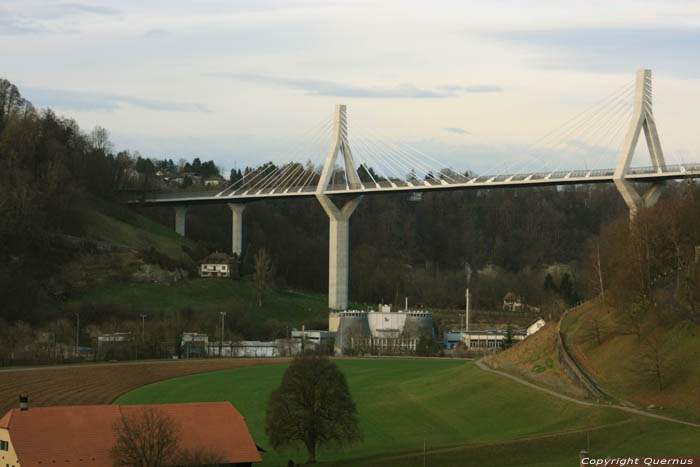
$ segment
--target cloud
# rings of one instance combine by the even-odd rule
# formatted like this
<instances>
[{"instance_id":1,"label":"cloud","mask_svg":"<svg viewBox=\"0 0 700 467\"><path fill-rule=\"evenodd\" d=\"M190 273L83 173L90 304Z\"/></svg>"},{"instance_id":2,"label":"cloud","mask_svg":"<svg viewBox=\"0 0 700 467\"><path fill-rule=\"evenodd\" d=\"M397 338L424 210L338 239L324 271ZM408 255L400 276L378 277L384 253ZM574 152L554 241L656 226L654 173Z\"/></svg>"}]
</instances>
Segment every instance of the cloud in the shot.
<instances>
[{"instance_id":1,"label":"cloud","mask_svg":"<svg viewBox=\"0 0 700 467\"><path fill-rule=\"evenodd\" d=\"M455 93L459 92L470 93L483 93L502 92L503 88L499 86L493 85L473 85L469 86L451 85L442 85L437 88L443 91Z\"/></svg>"},{"instance_id":2,"label":"cloud","mask_svg":"<svg viewBox=\"0 0 700 467\"><path fill-rule=\"evenodd\" d=\"M283 77L246 73L207 73L208 77L280 86L303 91L311 95L341 97L380 99L406 98L413 99L440 98L449 98L456 97L461 92L491 92L501 89L496 86L455 86L447 88L442 87L437 90L421 89L410 83L400 84L389 87L364 87L345 84L331 81Z\"/></svg>"},{"instance_id":3,"label":"cloud","mask_svg":"<svg viewBox=\"0 0 700 467\"><path fill-rule=\"evenodd\" d=\"M56 4L45 5L40 8L34 8L31 13L24 15L42 19L55 19L84 14L88 14L108 16L113 16L120 15L121 11L114 8L89 5L78 3L54 3Z\"/></svg>"},{"instance_id":4,"label":"cloud","mask_svg":"<svg viewBox=\"0 0 700 467\"><path fill-rule=\"evenodd\" d=\"M75 33L77 30L60 23L64 18L89 15L106 16L111 17L121 15L121 11L115 8L95 6L79 3L60 3L46 4L39 6L28 2L9 8L0 8L0 35L46 34L59 33L57 34Z\"/></svg>"},{"instance_id":5,"label":"cloud","mask_svg":"<svg viewBox=\"0 0 700 467\"><path fill-rule=\"evenodd\" d=\"M577 28L534 30L519 30L488 32L482 34L496 41L507 42L517 45L534 46L546 53L533 63L537 67L549 69L572 69L597 72L626 72L643 67L657 69L662 72L688 77L696 77L700 71L700 63L697 59L697 54L700 49L700 28L679 28Z\"/></svg>"},{"instance_id":6,"label":"cloud","mask_svg":"<svg viewBox=\"0 0 700 467\"><path fill-rule=\"evenodd\" d=\"M460 135L468 135L472 133L470 131L461 128L453 127L444 128L444 130L445 130L452 133Z\"/></svg>"},{"instance_id":7,"label":"cloud","mask_svg":"<svg viewBox=\"0 0 700 467\"><path fill-rule=\"evenodd\" d=\"M38 34L48 32L47 28L35 23L10 16L3 16L4 11L0 10L0 36L9 35Z\"/></svg>"},{"instance_id":8,"label":"cloud","mask_svg":"<svg viewBox=\"0 0 700 467\"><path fill-rule=\"evenodd\" d=\"M157 38L171 36L172 34L171 32L164 29L156 28L154 28L147 31L143 34L144 37L151 38Z\"/></svg>"},{"instance_id":9,"label":"cloud","mask_svg":"<svg viewBox=\"0 0 700 467\"><path fill-rule=\"evenodd\" d=\"M154 100L117 94L85 92L39 88L27 88L22 90L26 98L39 107L47 107L85 111L95 110L102 111L113 111L125 105L130 105L149 110L179 112L209 112L208 106L201 104Z\"/></svg>"}]
</instances>

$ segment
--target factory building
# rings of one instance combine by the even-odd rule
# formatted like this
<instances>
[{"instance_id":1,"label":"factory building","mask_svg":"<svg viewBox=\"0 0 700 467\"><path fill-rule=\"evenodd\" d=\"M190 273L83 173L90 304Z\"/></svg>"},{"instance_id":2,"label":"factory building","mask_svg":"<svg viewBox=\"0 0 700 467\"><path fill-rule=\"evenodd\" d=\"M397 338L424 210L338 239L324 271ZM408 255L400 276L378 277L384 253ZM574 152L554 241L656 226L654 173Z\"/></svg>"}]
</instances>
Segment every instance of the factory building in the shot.
<instances>
[{"instance_id":1,"label":"factory building","mask_svg":"<svg viewBox=\"0 0 700 467\"><path fill-rule=\"evenodd\" d=\"M434 331L432 313L424 311L403 310L392 312L388 306L382 306L380 311L359 311L353 310L338 312L330 312L329 317L329 332L335 332L334 352L339 355L372 353L373 354L391 354L414 353L419 340L423 337L434 337Z\"/></svg>"}]
</instances>

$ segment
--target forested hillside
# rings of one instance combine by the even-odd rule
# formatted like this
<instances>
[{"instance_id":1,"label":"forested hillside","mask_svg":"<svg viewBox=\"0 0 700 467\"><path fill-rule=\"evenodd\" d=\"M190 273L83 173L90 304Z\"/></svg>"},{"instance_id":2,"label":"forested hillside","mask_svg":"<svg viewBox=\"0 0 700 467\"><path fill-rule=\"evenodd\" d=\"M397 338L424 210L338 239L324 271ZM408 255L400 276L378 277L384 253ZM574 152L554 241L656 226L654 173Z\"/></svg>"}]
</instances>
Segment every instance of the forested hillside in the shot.
<instances>
[{"instance_id":1,"label":"forested hillside","mask_svg":"<svg viewBox=\"0 0 700 467\"><path fill-rule=\"evenodd\" d=\"M350 299L372 303L380 300L401 304L407 294L412 302L446 307L463 303L467 269L472 271L470 284L480 307L496 307L507 291L514 290L533 304L540 304L548 293L543 286L545 274L538 269L557 263L571 265L567 301L574 293L581 297L585 290L585 283L576 277L587 241L599 232L599 228L627 211L613 186L598 185L563 189L549 188L513 189L426 193L421 201L414 201L406 194L366 196L351 219ZM316 201L311 198L303 200L260 201L248 204L244 213L244 264L251 264L250 257L262 246L271 252L276 261L280 280L296 287L324 292L327 284L328 218ZM231 212L226 206L192 207L188 212L187 236L209 245L209 249L230 250ZM140 212L170 226L174 225L173 212L165 208L144 208ZM559 286L563 277L554 276L554 284Z\"/></svg>"}]
</instances>

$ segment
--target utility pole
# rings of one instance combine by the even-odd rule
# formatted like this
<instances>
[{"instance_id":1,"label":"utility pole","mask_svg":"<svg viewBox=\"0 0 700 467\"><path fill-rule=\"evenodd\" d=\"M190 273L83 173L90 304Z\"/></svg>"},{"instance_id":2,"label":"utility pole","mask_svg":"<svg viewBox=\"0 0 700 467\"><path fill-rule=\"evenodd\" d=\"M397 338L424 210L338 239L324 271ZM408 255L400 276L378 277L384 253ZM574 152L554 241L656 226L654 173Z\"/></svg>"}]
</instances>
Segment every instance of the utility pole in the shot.
<instances>
[{"instance_id":1,"label":"utility pole","mask_svg":"<svg viewBox=\"0 0 700 467\"><path fill-rule=\"evenodd\" d=\"M222 350L224 338L224 320L227 313L225 312L220 312L221 318L221 332L220 357L222 357Z\"/></svg>"},{"instance_id":2,"label":"utility pole","mask_svg":"<svg viewBox=\"0 0 700 467\"><path fill-rule=\"evenodd\" d=\"M144 314L141 314L140 316L142 320L142 340L145 340L145 317L148 315Z\"/></svg>"},{"instance_id":3,"label":"utility pole","mask_svg":"<svg viewBox=\"0 0 700 467\"><path fill-rule=\"evenodd\" d=\"M79 328L80 330L79 321L79 313L76 313L76 358L79 354Z\"/></svg>"}]
</instances>

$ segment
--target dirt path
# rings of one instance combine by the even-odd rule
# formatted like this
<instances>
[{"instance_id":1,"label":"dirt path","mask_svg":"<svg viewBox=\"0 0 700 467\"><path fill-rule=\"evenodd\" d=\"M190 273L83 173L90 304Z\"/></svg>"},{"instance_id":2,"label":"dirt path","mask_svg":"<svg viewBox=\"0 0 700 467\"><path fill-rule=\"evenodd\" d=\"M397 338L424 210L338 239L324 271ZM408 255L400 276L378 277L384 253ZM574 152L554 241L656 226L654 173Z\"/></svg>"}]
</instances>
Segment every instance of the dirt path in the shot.
<instances>
[{"instance_id":1,"label":"dirt path","mask_svg":"<svg viewBox=\"0 0 700 467\"><path fill-rule=\"evenodd\" d=\"M481 359L475 362L480 369L506 377L519 383L562 399L585 406L609 407L630 413L646 417L700 428L700 424L685 421L646 412L642 410L616 405L600 404L584 401L558 393L550 389L544 388L518 377L489 367Z\"/></svg>"}]
</instances>

